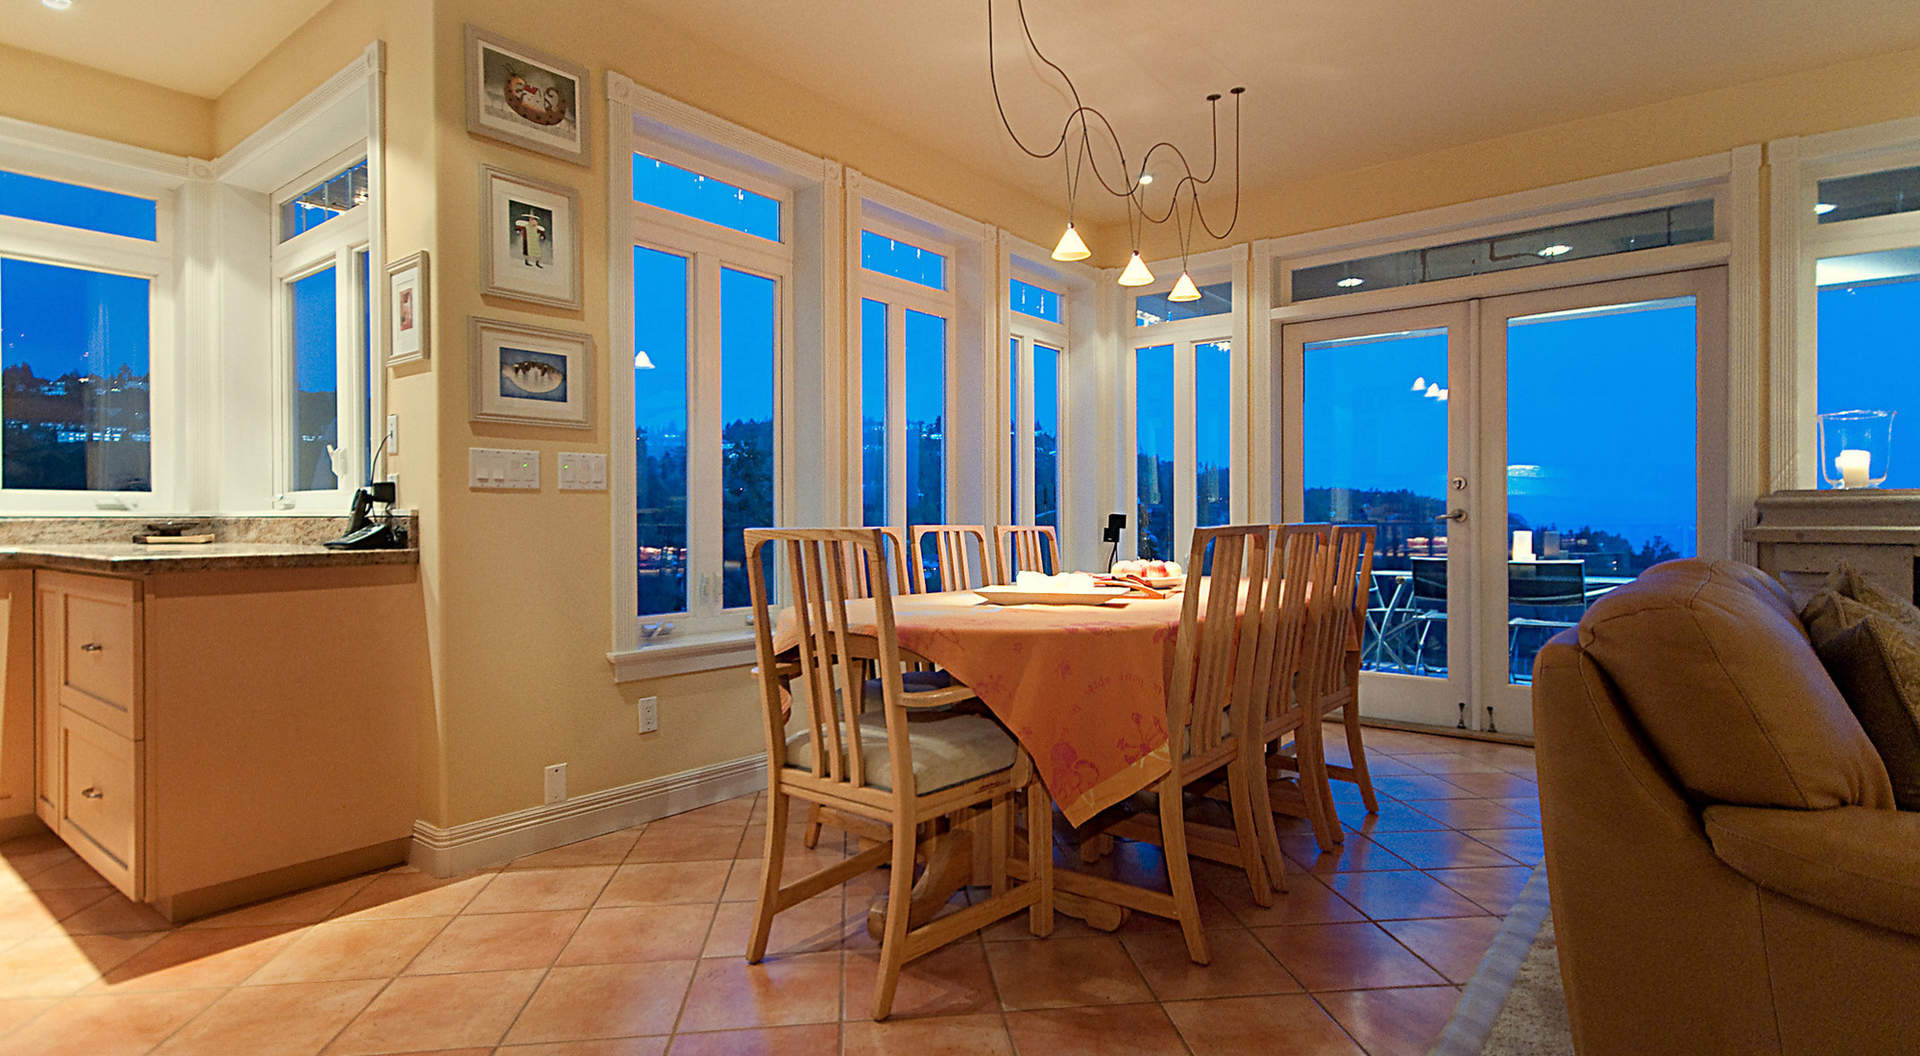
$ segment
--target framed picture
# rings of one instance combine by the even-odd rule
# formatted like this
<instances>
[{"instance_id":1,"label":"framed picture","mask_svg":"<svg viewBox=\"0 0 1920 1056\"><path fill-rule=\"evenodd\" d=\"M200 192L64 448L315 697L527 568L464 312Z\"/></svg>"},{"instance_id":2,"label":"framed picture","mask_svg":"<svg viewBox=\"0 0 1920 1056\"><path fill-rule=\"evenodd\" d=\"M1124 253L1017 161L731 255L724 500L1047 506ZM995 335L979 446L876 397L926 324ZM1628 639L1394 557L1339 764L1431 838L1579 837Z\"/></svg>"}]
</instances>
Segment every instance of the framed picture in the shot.
<instances>
[{"instance_id":1,"label":"framed picture","mask_svg":"<svg viewBox=\"0 0 1920 1056\"><path fill-rule=\"evenodd\" d=\"M510 174L483 165L482 273L487 294L570 308L581 308L579 239L576 224L579 197L574 190Z\"/></svg>"},{"instance_id":2,"label":"framed picture","mask_svg":"<svg viewBox=\"0 0 1920 1056\"><path fill-rule=\"evenodd\" d=\"M388 293L387 364L391 365L427 361L430 355L429 257L427 251L423 250L386 266Z\"/></svg>"},{"instance_id":3,"label":"framed picture","mask_svg":"<svg viewBox=\"0 0 1920 1056\"><path fill-rule=\"evenodd\" d=\"M589 164L587 100L589 93L589 75L585 68L485 32L470 24L464 26L467 128L470 133L487 136L583 165Z\"/></svg>"},{"instance_id":4,"label":"framed picture","mask_svg":"<svg viewBox=\"0 0 1920 1056\"><path fill-rule=\"evenodd\" d=\"M592 338L586 334L548 329L500 320L470 318L471 419L582 428L589 427Z\"/></svg>"}]
</instances>

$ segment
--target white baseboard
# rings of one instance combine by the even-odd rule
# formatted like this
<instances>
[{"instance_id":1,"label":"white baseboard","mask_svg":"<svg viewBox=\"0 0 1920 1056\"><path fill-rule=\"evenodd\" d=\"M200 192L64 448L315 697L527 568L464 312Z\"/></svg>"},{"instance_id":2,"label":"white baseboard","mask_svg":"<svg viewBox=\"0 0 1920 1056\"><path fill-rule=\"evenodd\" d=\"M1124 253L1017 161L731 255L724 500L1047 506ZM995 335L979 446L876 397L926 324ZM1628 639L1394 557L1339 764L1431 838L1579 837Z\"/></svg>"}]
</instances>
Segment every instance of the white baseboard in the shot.
<instances>
[{"instance_id":1,"label":"white baseboard","mask_svg":"<svg viewBox=\"0 0 1920 1056\"><path fill-rule=\"evenodd\" d=\"M759 754L580 796L558 804L537 807L445 828L416 820L409 857L411 865L440 877L505 863L513 859L761 790L766 784L766 755Z\"/></svg>"}]
</instances>

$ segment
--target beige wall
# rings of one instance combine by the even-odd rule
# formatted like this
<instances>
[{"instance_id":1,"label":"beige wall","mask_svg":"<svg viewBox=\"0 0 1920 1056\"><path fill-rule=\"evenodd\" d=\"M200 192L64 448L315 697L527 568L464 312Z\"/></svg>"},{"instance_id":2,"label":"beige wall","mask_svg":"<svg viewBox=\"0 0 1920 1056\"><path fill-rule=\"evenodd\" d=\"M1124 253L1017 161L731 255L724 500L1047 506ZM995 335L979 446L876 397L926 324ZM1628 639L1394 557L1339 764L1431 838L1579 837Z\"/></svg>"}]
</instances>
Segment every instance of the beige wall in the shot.
<instances>
[{"instance_id":1,"label":"beige wall","mask_svg":"<svg viewBox=\"0 0 1920 1056\"><path fill-rule=\"evenodd\" d=\"M389 408L400 415L402 499L422 512L423 592L434 677L433 699L418 702L425 752L420 775L421 817L444 827L538 805L543 766L566 761L574 796L758 752L758 719L745 670L737 669L616 687L604 656L612 638L609 570L629 560L611 553L608 495L557 491L555 451L607 449L623 436L600 391L588 432L468 422L466 319L478 314L589 332L601 358L628 354L608 347L603 75L609 68L702 109L1043 244L1058 236L1059 208L988 180L951 157L904 149L887 133L772 74L675 31L594 0L552 0L536 7L507 0L337 0L216 101L117 84L127 118L76 104L21 117L202 157L228 148L351 60L373 38L387 41L387 256L432 251L434 351L431 365L401 368L389 383ZM1849 126L1912 113L1920 96L1920 52L1839 66L1465 146L1373 168L1307 180L1249 200L1236 239L1310 230L1719 151L1775 136ZM569 58L592 69L593 164L583 167L466 134L460 40L466 21ZM585 306L579 311L541 308L479 295L477 224L482 163L566 185L581 192ZM539 449L546 486L538 493L475 493L465 485L470 445ZM647 693L661 698L661 731L637 735L634 700ZM28 56L70 83L100 86L106 75ZM1097 245L1125 245L1117 225L1098 233Z\"/></svg>"},{"instance_id":2,"label":"beige wall","mask_svg":"<svg viewBox=\"0 0 1920 1056\"><path fill-rule=\"evenodd\" d=\"M0 71L4 71L9 90L0 91L0 115L178 155L205 158L213 156L213 101L123 77L0 43Z\"/></svg>"}]
</instances>

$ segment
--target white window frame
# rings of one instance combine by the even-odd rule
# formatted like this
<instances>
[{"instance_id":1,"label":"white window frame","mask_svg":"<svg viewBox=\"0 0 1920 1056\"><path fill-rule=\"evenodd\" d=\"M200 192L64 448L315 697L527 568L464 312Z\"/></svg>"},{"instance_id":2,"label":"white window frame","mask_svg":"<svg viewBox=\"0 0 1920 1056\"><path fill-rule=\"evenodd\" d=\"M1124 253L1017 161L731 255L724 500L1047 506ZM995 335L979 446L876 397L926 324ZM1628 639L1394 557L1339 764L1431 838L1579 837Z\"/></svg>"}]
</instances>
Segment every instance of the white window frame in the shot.
<instances>
[{"instance_id":1,"label":"white window frame","mask_svg":"<svg viewBox=\"0 0 1920 1056\"><path fill-rule=\"evenodd\" d=\"M1148 263L1157 280L1146 286L1127 288L1121 300L1121 317L1116 321L1121 335L1121 455L1125 468L1121 498L1133 547L1138 548L1138 383L1137 356L1140 349L1173 345L1174 507L1172 551L1165 559L1186 562L1197 517L1196 345L1229 343L1231 368L1230 391L1237 395L1230 408L1230 520L1236 524L1246 519L1252 452L1246 427L1251 409L1247 399L1250 355L1247 327L1251 304L1246 245L1240 245L1189 257L1185 265L1197 286L1232 283L1232 306L1228 313L1140 326L1136 324L1136 300L1139 296L1169 293L1183 266L1179 258Z\"/></svg>"},{"instance_id":2,"label":"white window frame","mask_svg":"<svg viewBox=\"0 0 1920 1056\"><path fill-rule=\"evenodd\" d=\"M1033 525L1036 517L1036 446L1032 425L1035 416L1034 347L1037 343L1056 350L1056 460L1057 486L1065 490L1064 443L1060 435L1066 422L1068 363L1073 319L1070 287L1028 259L1011 255L1002 288L1009 302L1007 340L1001 342L1001 348L1019 342L1013 364L1008 365L1017 372L1001 388L1012 433L1003 463L1008 469L1002 493L1011 500L1008 524ZM1039 287L1057 296L1061 320L1056 322L1011 309L1011 280ZM1062 521L1066 500L1062 493L1056 511L1056 523Z\"/></svg>"},{"instance_id":3,"label":"white window frame","mask_svg":"<svg viewBox=\"0 0 1920 1056\"><path fill-rule=\"evenodd\" d=\"M178 191L186 182L185 164L169 164L164 156L71 135L43 136L47 131L22 122L0 122L0 170L154 200L156 204L156 237L154 242L13 217L0 217L0 256L64 267L137 277L149 281L149 492L0 488L0 511L11 513L90 513L171 510L179 503L180 428L177 293Z\"/></svg>"},{"instance_id":4,"label":"white window frame","mask_svg":"<svg viewBox=\"0 0 1920 1056\"><path fill-rule=\"evenodd\" d=\"M339 511L347 506L355 489L367 480L371 454L361 440L369 434L366 395L373 380L367 376L362 344L369 339L362 304L372 305L373 289L363 287L355 265L358 254L371 254L371 199L281 242L282 205L367 158L362 144L339 153L283 186L269 200L276 242L272 251L274 334L272 433L275 455L273 487L275 509ZM329 268L335 268L336 370L336 438L345 458L336 487L329 489L302 488L294 476L295 378L292 315L292 283ZM384 270L373 267L370 255L367 286L384 283Z\"/></svg>"},{"instance_id":5,"label":"white window frame","mask_svg":"<svg viewBox=\"0 0 1920 1056\"><path fill-rule=\"evenodd\" d=\"M612 336L607 362L612 445L608 459L613 554L636 553L634 448L619 424L634 421L631 357L634 345L633 246L642 244L689 259L688 539L688 612L640 617L633 562L616 558L611 569L612 641L607 657L617 683L750 664L754 649L748 610L721 608L721 497L718 281L721 266L778 280L775 401L775 519L779 523L824 521L839 504L826 489L840 485L834 472L810 472L801 488L793 454L803 448L831 451L840 441L837 409L842 387L821 362L824 349L839 346L840 295L842 229L839 167L640 86L614 69L604 75L608 102L608 286ZM780 243L633 201L631 166L620 161L637 153L725 180L781 202ZM673 625L671 632L646 634L646 624ZM699 512L702 495L711 495L710 510ZM707 564L712 583L701 583Z\"/></svg>"},{"instance_id":6,"label":"white window frame","mask_svg":"<svg viewBox=\"0 0 1920 1056\"><path fill-rule=\"evenodd\" d=\"M943 256L943 290L866 268L862 263L856 301L874 300L887 304L886 377L887 388L884 432L887 473L887 526L906 526L907 446L904 439L906 393L905 348L906 310L912 310L943 319L943 424L942 523L951 521L951 467L955 460L951 437L956 401L953 389L958 301L955 289L956 247L950 243L914 232L875 216L867 216L854 241L861 242L868 231ZM864 358L865 336L863 328L849 345L856 357ZM856 393L862 419L866 416L863 388ZM858 315L864 329L864 311Z\"/></svg>"},{"instance_id":7,"label":"white window frame","mask_svg":"<svg viewBox=\"0 0 1920 1056\"><path fill-rule=\"evenodd\" d=\"M1820 224L1815 213L1818 185L1822 180L1920 165L1920 117L1811 136L1779 139L1767 143L1767 158L1771 167L1770 216L1770 370L1774 382L1770 390L1769 484L1773 491L1817 489L1818 339L1816 265L1821 258L1920 246L1920 211Z\"/></svg>"},{"instance_id":8,"label":"white window frame","mask_svg":"<svg viewBox=\"0 0 1920 1056\"><path fill-rule=\"evenodd\" d=\"M1251 509L1284 519L1286 450L1299 447L1299 415L1284 386L1282 356L1264 356L1265 348L1279 348L1279 331L1284 323L1345 317L1720 266L1727 267L1727 351L1723 375L1727 443L1723 450L1701 450L1702 507L1714 502L1720 514L1701 519L1699 550L1751 561L1754 549L1743 534L1754 522L1756 501L1762 491L1766 447L1761 396L1765 363L1760 334L1760 147L1751 144L1731 151L1253 244L1255 273L1267 287L1258 303L1268 304L1266 325L1254 327L1266 365L1251 378L1254 405L1264 410L1248 422L1259 459L1252 485L1261 491ZM1291 303L1290 271L1323 263L1619 214L1707 198L1714 201L1715 231L1712 241L1642 250ZM1725 481L1711 496L1708 481Z\"/></svg>"}]
</instances>

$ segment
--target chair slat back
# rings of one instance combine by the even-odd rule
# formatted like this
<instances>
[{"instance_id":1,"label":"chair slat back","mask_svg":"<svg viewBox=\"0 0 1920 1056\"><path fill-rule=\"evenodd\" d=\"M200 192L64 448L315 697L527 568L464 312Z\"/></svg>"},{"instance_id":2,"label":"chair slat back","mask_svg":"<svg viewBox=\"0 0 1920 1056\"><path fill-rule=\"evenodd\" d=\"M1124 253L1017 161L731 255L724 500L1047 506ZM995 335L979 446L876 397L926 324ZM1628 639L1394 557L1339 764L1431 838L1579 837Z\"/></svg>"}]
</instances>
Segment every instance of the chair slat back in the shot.
<instances>
[{"instance_id":1,"label":"chair slat back","mask_svg":"<svg viewBox=\"0 0 1920 1056\"><path fill-rule=\"evenodd\" d=\"M1514 603L1534 605L1564 605L1585 604L1585 565L1580 560L1538 560L1509 562L1509 600Z\"/></svg>"},{"instance_id":2,"label":"chair slat back","mask_svg":"<svg viewBox=\"0 0 1920 1056\"><path fill-rule=\"evenodd\" d=\"M1371 550L1371 530L1331 529L1313 577L1308 605L1309 619L1308 643L1300 677L1300 693L1317 707L1322 698L1339 687L1345 677L1346 657L1352 645L1356 615L1356 605L1363 603L1359 591L1359 579L1365 551Z\"/></svg>"},{"instance_id":3,"label":"chair slat back","mask_svg":"<svg viewBox=\"0 0 1920 1056\"><path fill-rule=\"evenodd\" d=\"M1354 569L1352 588L1353 614L1349 627L1348 652L1357 652L1363 648L1362 637L1366 623L1366 617L1372 589L1372 571L1377 528L1371 525L1343 525L1333 528L1336 540L1352 536ZM1342 578L1341 582L1344 587L1347 582Z\"/></svg>"},{"instance_id":4,"label":"chair slat back","mask_svg":"<svg viewBox=\"0 0 1920 1056\"><path fill-rule=\"evenodd\" d=\"M1257 704L1257 719L1270 736L1289 728L1296 728L1304 711L1304 700L1294 690L1309 645L1308 598L1313 579L1324 549L1331 545L1332 532L1328 526L1316 524L1276 525L1269 587L1263 600L1261 653L1256 659L1257 677L1263 681L1267 691Z\"/></svg>"},{"instance_id":5,"label":"chair slat back","mask_svg":"<svg viewBox=\"0 0 1920 1056\"><path fill-rule=\"evenodd\" d=\"M920 593L922 585L907 575L907 546L904 529L888 526L874 529L882 533L885 556L883 563L891 580L891 589L896 593ZM874 581L864 561L857 552L847 551L850 587L854 597L869 598L874 596Z\"/></svg>"},{"instance_id":6,"label":"chair slat back","mask_svg":"<svg viewBox=\"0 0 1920 1056\"><path fill-rule=\"evenodd\" d=\"M995 582L1011 584L1019 571L1034 571L1057 575L1062 572L1059 544L1055 527L1046 525L1031 526L996 526Z\"/></svg>"},{"instance_id":7,"label":"chair slat back","mask_svg":"<svg viewBox=\"0 0 1920 1056\"><path fill-rule=\"evenodd\" d=\"M1263 699L1268 687L1256 675L1267 624L1257 617L1263 610L1270 577L1271 530L1265 525L1207 527L1195 530L1185 591L1168 702L1170 753L1177 771L1183 761L1208 753L1245 733L1255 699Z\"/></svg>"},{"instance_id":8,"label":"chair slat back","mask_svg":"<svg viewBox=\"0 0 1920 1056\"><path fill-rule=\"evenodd\" d=\"M997 570L989 566L995 563L984 525L919 525L912 528L911 572L918 576L920 563L925 555L925 541L931 538L934 544L938 589L942 591L964 590L987 585L987 574Z\"/></svg>"},{"instance_id":9,"label":"chair slat back","mask_svg":"<svg viewBox=\"0 0 1920 1056\"><path fill-rule=\"evenodd\" d=\"M794 711L813 748L811 774L817 779L864 787L870 764L858 733L866 678L879 677L896 795L913 796L912 770L906 737L900 659L890 589L879 589L870 594L876 621L871 645L860 643L848 632L847 602L863 599L848 570L863 569L866 584L886 584L885 534L877 528L831 528L827 529L749 529L745 532L758 664L770 765L776 777L787 764L787 717L783 714L778 659L773 647L776 620L760 548L776 547L784 565L797 640L798 682L805 692L792 694Z\"/></svg>"}]
</instances>

